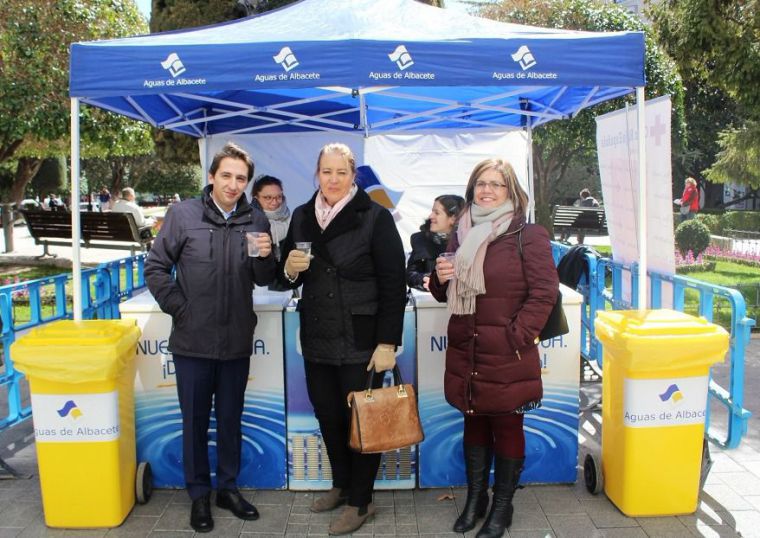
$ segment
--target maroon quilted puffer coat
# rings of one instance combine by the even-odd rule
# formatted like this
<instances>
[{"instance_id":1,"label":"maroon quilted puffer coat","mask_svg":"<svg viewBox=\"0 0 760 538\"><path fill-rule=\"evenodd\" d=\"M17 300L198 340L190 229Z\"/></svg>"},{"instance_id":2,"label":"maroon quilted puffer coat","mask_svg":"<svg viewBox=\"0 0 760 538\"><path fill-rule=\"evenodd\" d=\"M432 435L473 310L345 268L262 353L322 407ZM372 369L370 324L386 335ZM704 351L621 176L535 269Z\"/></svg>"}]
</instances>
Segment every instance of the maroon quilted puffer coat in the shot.
<instances>
[{"instance_id":1,"label":"maroon quilted puffer coat","mask_svg":"<svg viewBox=\"0 0 760 538\"><path fill-rule=\"evenodd\" d=\"M475 313L470 315L452 315L449 321L444 388L447 401L465 414L497 415L527 408L539 402L543 395L537 336L545 324L557 297L559 282L552 256L548 233L540 225L526 224L524 218L518 217L512 221L507 232L488 245L484 263L484 273L486 293L477 297ZM430 284L430 292L441 302L445 302L448 283L441 285L433 274ZM523 262L518 251L518 235L521 231Z\"/></svg>"}]
</instances>

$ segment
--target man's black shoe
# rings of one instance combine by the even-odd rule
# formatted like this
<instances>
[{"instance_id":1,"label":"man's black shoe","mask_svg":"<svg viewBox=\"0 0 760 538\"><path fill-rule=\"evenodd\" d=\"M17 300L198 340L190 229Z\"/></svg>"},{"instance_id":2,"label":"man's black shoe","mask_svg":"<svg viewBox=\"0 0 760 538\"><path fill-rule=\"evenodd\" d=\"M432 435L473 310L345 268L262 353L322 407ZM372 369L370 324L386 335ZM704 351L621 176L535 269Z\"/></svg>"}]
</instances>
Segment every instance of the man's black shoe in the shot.
<instances>
[{"instance_id":1,"label":"man's black shoe","mask_svg":"<svg viewBox=\"0 0 760 538\"><path fill-rule=\"evenodd\" d=\"M210 495L207 494L197 499L193 500L192 504L190 522L191 527L197 532L202 533L213 531L214 523L211 515L210 504Z\"/></svg>"},{"instance_id":2,"label":"man's black shoe","mask_svg":"<svg viewBox=\"0 0 760 538\"><path fill-rule=\"evenodd\" d=\"M237 517L244 520L257 520L259 517L259 513L255 507L244 499L238 490L218 490L216 500L216 505L221 508L228 509Z\"/></svg>"}]
</instances>

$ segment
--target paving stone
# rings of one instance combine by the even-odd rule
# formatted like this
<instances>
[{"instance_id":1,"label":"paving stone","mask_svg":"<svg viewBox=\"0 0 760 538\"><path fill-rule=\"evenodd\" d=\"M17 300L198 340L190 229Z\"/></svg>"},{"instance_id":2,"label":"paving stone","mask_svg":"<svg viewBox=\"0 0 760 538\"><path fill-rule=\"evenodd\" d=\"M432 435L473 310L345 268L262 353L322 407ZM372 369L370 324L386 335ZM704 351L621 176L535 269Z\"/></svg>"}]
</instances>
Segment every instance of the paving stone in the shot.
<instances>
[{"instance_id":1,"label":"paving stone","mask_svg":"<svg viewBox=\"0 0 760 538\"><path fill-rule=\"evenodd\" d=\"M647 517L635 518L643 530L650 536L665 537L680 537L693 536L687 527L676 517Z\"/></svg>"},{"instance_id":2,"label":"paving stone","mask_svg":"<svg viewBox=\"0 0 760 538\"><path fill-rule=\"evenodd\" d=\"M18 536L23 530L23 528L16 528L0 527L0 538L14 538Z\"/></svg>"},{"instance_id":3,"label":"paving stone","mask_svg":"<svg viewBox=\"0 0 760 538\"><path fill-rule=\"evenodd\" d=\"M547 515L548 520L553 530L558 537L579 538L586 538L594 536L597 530L592 521L586 513L580 514Z\"/></svg>"},{"instance_id":4,"label":"paving stone","mask_svg":"<svg viewBox=\"0 0 760 538\"><path fill-rule=\"evenodd\" d=\"M643 538L648 536L640 527L631 527L629 528L607 528L596 531L594 535L603 538Z\"/></svg>"},{"instance_id":5,"label":"paving stone","mask_svg":"<svg viewBox=\"0 0 760 538\"><path fill-rule=\"evenodd\" d=\"M284 507L280 507L264 504L259 507L260 519L255 521L248 521L244 522L243 528L242 532L246 532L280 534L284 533L286 529L289 515L289 505Z\"/></svg>"},{"instance_id":6,"label":"paving stone","mask_svg":"<svg viewBox=\"0 0 760 538\"><path fill-rule=\"evenodd\" d=\"M440 498L444 496L451 496L452 492L451 488L434 488L436 489L416 490L414 492L414 504L418 507L424 505L435 505L445 503L449 503L454 504L449 500Z\"/></svg>"},{"instance_id":7,"label":"paving stone","mask_svg":"<svg viewBox=\"0 0 760 538\"><path fill-rule=\"evenodd\" d=\"M760 495L760 477L757 477L753 474L746 471L741 472L729 473L721 473L719 476L723 482L736 492L743 497L750 495Z\"/></svg>"},{"instance_id":8,"label":"paving stone","mask_svg":"<svg viewBox=\"0 0 760 538\"><path fill-rule=\"evenodd\" d=\"M193 531L189 523L190 515L190 511L189 507L181 504L170 504L160 517L153 530L172 530ZM214 515L212 507L212 516Z\"/></svg>"},{"instance_id":9,"label":"paving stone","mask_svg":"<svg viewBox=\"0 0 760 538\"><path fill-rule=\"evenodd\" d=\"M63 536L67 537L78 538L91 538L102 537L106 536L107 530L93 529L65 529Z\"/></svg>"},{"instance_id":10,"label":"paving stone","mask_svg":"<svg viewBox=\"0 0 760 538\"><path fill-rule=\"evenodd\" d=\"M571 489L552 490L540 488L535 493L538 501L546 515L571 514L584 514L585 510Z\"/></svg>"},{"instance_id":11,"label":"paving stone","mask_svg":"<svg viewBox=\"0 0 760 538\"><path fill-rule=\"evenodd\" d=\"M418 528L421 534L437 534L450 532L452 526L457 517L456 508L452 502L448 505L440 506L428 506L418 507L417 514L417 522Z\"/></svg>"},{"instance_id":12,"label":"paving stone","mask_svg":"<svg viewBox=\"0 0 760 538\"><path fill-rule=\"evenodd\" d=\"M212 532L204 534L204 536L215 537L221 537L236 536L240 534L244 522L236 517L214 517L214 528Z\"/></svg>"},{"instance_id":13,"label":"paving stone","mask_svg":"<svg viewBox=\"0 0 760 538\"><path fill-rule=\"evenodd\" d=\"M710 474L728 472L743 472L745 468L726 453L719 453L715 454L711 453L711 459L714 461L711 469Z\"/></svg>"},{"instance_id":14,"label":"paving stone","mask_svg":"<svg viewBox=\"0 0 760 538\"><path fill-rule=\"evenodd\" d=\"M550 530L551 527L539 504L529 505L515 507L512 524L510 528L516 531L527 530Z\"/></svg>"},{"instance_id":15,"label":"paving stone","mask_svg":"<svg viewBox=\"0 0 760 538\"><path fill-rule=\"evenodd\" d=\"M713 504L721 505L725 510L743 510L750 509L753 507L728 485L714 485L706 485L699 498Z\"/></svg>"},{"instance_id":16,"label":"paving stone","mask_svg":"<svg viewBox=\"0 0 760 538\"><path fill-rule=\"evenodd\" d=\"M287 524L285 536L304 536L308 535L309 525L307 524Z\"/></svg>"},{"instance_id":17,"label":"paving stone","mask_svg":"<svg viewBox=\"0 0 760 538\"><path fill-rule=\"evenodd\" d=\"M731 510L730 514L734 521L734 528L742 537L760 537L760 513L756 510Z\"/></svg>"},{"instance_id":18,"label":"paving stone","mask_svg":"<svg viewBox=\"0 0 760 538\"><path fill-rule=\"evenodd\" d=\"M158 522L159 518L158 516L139 516L130 514L130 515L121 526L109 530L107 536L129 537L144 536L148 536Z\"/></svg>"},{"instance_id":19,"label":"paving stone","mask_svg":"<svg viewBox=\"0 0 760 538\"><path fill-rule=\"evenodd\" d=\"M755 510L760 510L760 496L745 496L744 499L746 501L753 506Z\"/></svg>"},{"instance_id":20,"label":"paving stone","mask_svg":"<svg viewBox=\"0 0 760 538\"><path fill-rule=\"evenodd\" d=\"M308 525L310 521L310 514L295 514L291 512L288 521L288 525L300 524L301 525Z\"/></svg>"},{"instance_id":21,"label":"paving stone","mask_svg":"<svg viewBox=\"0 0 760 538\"><path fill-rule=\"evenodd\" d=\"M508 534L510 538L555 538L556 536L553 531L539 530L515 530L511 527Z\"/></svg>"},{"instance_id":22,"label":"paving stone","mask_svg":"<svg viewBox=\"0 0 760 538\"><path fill-rule=\"evenodd\" d=\"M171 503L175 495L175 492L168 490L155 490L148 503L141 505L137 503L130 514L129 518L136 516L160 516Z\"/></svg>"},{"instance_id":23,"label":"paving stone","mask_svg":"<svg viewBox=\"0 0 760 538\"><path fill-rule=\"evenodd\" d=\"M18 536L23 538L32 537L59 537L64 535L64 529L56 529L48 528L45 524L41 514L39 516L29 521L27 525Z\"/></svg>"},{"instance_id":24,"label":"paving stone","mask_svg":"<svg viewBox=\"0 0 760 538\"><path fill-rule=\"evenodd\" d=\"M580 503L597 528L609 528L638 527L639 525L635 518L630 518L618 510L607 498L595 500L581 500Z\"/></svg>"},{"instance_id":25,"label":"paving stone","mask_svg":"<svg viewBox=\"0 0 760 538\"><path fill-rule=\"evenodd\" d=\"M26 502L4 501L0 503L0 514L2 514L2 525L6 527L25 527L31 521L38 517L42 517L42 509L41 504L34 502Z\"/></svg>"},{"instance_id":26,"label":"paving stone","mask_svg":"<svg viewBox=\"0 0 760 538\"><path fill-rule=\"evenodd\" d=\"M692 528L689 529L694 536L716 538L742 538L742 535L738 534L735 530L728 526L702 526L704 527Z\"/></svg>"},{"instance_id":27,"label":"paving stone","mask_svg":"<svg viewBox=\"0 0 760 538\"><path fill-rule=\"evenodd\" d=\"M292 503L295 496L295 492L283 490L256 490L253 496L253 502L258 506L259 504L280 505L285 505L290 506Z\"/></svg>"},{"instance_id":28,"label":"paving stone","mask_svg":"<svg viewBox=\"0 0 760 538\"><path fill-rule=\"evenodd\" d=\"M376 491L373 496L373 502L376 507L384 506L394 506L394 491Z\"/></svg>"}]
</instances>

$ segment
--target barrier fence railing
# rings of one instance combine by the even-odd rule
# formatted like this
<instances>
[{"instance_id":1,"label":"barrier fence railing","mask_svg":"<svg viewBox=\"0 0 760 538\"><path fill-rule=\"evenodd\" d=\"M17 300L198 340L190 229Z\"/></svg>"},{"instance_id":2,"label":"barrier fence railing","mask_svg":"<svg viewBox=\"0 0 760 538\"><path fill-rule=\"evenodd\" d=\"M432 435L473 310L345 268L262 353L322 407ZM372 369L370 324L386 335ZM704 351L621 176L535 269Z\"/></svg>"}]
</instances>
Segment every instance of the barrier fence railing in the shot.
<instances>
[{"instance_id":1,"label":"barrier fence railing","mask_svg":"<svg viewBox=\"0 0 760 538\"><path fill-rule=\"evenodd\" d=\"M713 321L716 298L730 304L730 368L729 387L725 388L710 380L709 396L726 407L729 415L726 436L720 437L709 429L709 405L708 410L708 438L718 445L729 448L738 446L747 429L750 412L743 408L744 396L744 357L754 320L747 317L744 298L735 290L702 282L685 276L667 275L649 271L651 282L650 300L653 308L662 307L664 294L668 294L675 310L684 311L687 290L694 290L698 299L698 315ZM47 322L72 317L72 306L65 290L72 277L69 273L0 287L0 315L2 319L3 369L0 369L0 387L6 387L8 416L0 419L0 433L31 416L31 407L23 405L20 384L24 376L15 370L9 348L18 333ZM602 347L596 337L593 323L597 310L637 308L638 273L636 264L624 264L586 254L588 273L583 276L578 287L584 298L581 315L581 354L586 359L602 366ZM119 319L119 302L145 286L143 269L146 254L105 263L82 272L83 319ZM556 263L569 250L569 246L553 242L553 252ZM21 319L15 313L28 303L28 315Z\"/></svg>"},{"instance_id":2,"label":"barrier fence railing","mask_svg":"<svg viewBox=\"0 0 760 538\"><path fill-rule=\"evenodd\" d=\"M730 320L723 320L723 324L730 332L728 388L721 386L713 378L709 382L709 397L726 408L728 415L726 433L718 432L710 426L710 404L707 410L707 436L710 441L725 448L736 448L747 431L748 423L751 413L744 408L744 371L745 353L755 321L746 315L746 304L743 296L736 290L700 281L686 276L665 274L649 270L650 284L649 298L652 308L662 308L664 303L678 311L685 311L687 294L697 300L695 314L713 322L716 311L716 301L730 308ZM589 272L582 276L578 289L584 296L581 317L581 354L586 359L602 367L602 345L596 338L593 322L598 310L617 310L638 308L638 263L624 264L605 258L600 258L588 253L584 256ZM569 250L570 246L554 242L552 246L555 263Z\"/></svg>"},{"instance_id":3,"label":"barrier fence railing","mask_svg":"<svg viewBox=\"0 0 760 538\"><path fill-rule=\"evenodd\" d=\"M5 418L0 416L0 433L32 416L31 407L23 404L21 384L25 376L14 368L10 347L20 333L48 322L72 318L71 274L61 274L54 276L0 286L0 317L2 324L0 335L2 343L2 360L0 364L0 388L4 388L7 400L5 407L7 411ZM143 275L145 253L136 256L104 263L95 268L82 270L82 302L84 319L119 319L118 305L122 298L131 296L133 292L145 286ZM0 459L0 466L7 468Z\"/></svg>"}]
</instances>

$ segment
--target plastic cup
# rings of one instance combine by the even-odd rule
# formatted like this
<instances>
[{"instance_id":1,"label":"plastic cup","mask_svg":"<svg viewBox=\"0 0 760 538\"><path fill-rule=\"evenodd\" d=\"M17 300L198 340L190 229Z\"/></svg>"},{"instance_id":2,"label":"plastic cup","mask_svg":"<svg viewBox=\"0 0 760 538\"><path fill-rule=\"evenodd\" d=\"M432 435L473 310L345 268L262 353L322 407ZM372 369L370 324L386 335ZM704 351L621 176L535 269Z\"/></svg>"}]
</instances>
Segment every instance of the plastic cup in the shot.
<instances>
[{"instance_id":1,"label":"plastic cup","mask_svg":"<svg viewBox=\"0 0 760 538\"><path fill-rule=\"evenodd\" d=\"M444 252L439 255L439 257L452 264L453 266L455 258L456 254L455 252Z\"/></svg>"},{"instance_id":2,"label":"plastic cup","mask_svg":"<svg viewBox=\"0 0 760 538\"><path fill-rule=\"evenodd\" d=\"M296 242L295 244L295 248L299 251L300 251L310 256L311 252L311 242Z\"/></svg>"},{"instance_id":3,"label":"plastic cup","mask_svg":"<svg viewBox=\"0 0 760 538\"><path fill-rule=\"evenodd\" d=\"M248 255L250 257L258 257L260 254L260 250L256 240L263 232L246 232Z\"/></svg>"}]
</instances>

